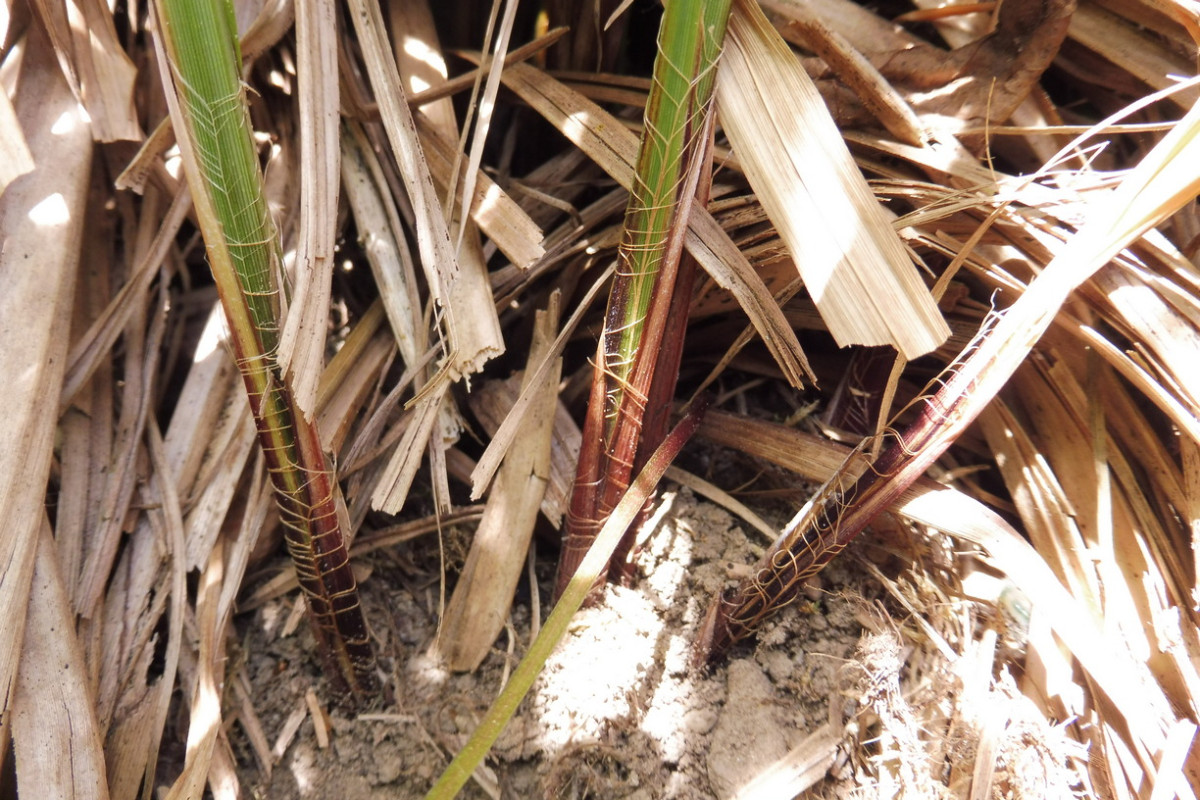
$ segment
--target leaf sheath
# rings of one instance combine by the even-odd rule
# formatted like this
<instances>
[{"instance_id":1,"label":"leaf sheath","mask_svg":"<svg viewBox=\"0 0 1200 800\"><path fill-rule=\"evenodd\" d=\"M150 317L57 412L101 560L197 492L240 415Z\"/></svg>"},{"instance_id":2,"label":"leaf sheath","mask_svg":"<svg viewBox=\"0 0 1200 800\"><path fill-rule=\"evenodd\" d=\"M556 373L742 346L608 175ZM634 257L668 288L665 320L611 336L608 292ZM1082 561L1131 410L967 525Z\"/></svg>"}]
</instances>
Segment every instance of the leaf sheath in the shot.
<instances>
[{"instance_id":1,"label":"leaf sheath","mask_svg":"<svg viewBox=\"0 0 1200 800\"><path fill-rule=\"evenodd\" d=\"M633 474L665 428L665 423L646 440L642 426L649 400L671 396L678 370L678 345L686 318L671 301L677 291L688 291L694 266L690 261L679 271L688 216L696 195L711 133L711 105L717 64L731 5L727 0L668 4L661 24L653 84L646 111L645 125L618 255L617 271L610 294L584 430L584 439L556 583L556 597L565 588L598 531L627 488ZM617 551L621 569L631 548L627 537Z\"/></svg>"},{"instance_id":2,"label":"leaf sheath","mask_svg":"<svg viewBox=\"0 0 1200 800\"><path fill-rule=\"evenodd\" d=\"M213 0L159 0L156 7L161 33L160 59L175 89L166 93L206 247L209 262L231 333L231 345L246 391L283 523L287 544L307 599L310 619L328 676L342 688L360 696L375 691L374 658L343 536L343 512L337 485L316 428L299 409L278 361L280 301L277 279L279 264L277 236L266 206L261 171L251 134L245 95L238 71L240 64L236 28L229 6Z\"/></svg>"}]
</instances>

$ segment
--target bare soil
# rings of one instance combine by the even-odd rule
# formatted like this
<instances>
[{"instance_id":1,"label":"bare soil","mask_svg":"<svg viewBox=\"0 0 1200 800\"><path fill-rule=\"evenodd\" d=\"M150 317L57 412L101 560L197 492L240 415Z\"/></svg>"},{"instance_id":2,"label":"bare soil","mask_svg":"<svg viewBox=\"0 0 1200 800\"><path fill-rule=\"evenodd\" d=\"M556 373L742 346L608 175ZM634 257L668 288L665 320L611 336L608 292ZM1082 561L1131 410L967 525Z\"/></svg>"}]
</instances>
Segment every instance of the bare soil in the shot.
<instances>
[{"instance_id":1,"label":"bare soil","mask_svg":"<svg viewBox=\"0 0 1200 800\"><path fill-rule=\"evenodd\" d=\"M856 576L854 557L833 565L822 577L826 589L815 587L764 632L760 644L706 673L689 666L690 648L705 603L757 556L752 536L726 511L681 491L664 496L665 512L644 545L642 579L635 588L611 587L600 605L582 611L488 761L499 797L725 798L797 744L810 730L849 711L842 699L845 666L861 638L864 598L880 595L878 583ZM394 703L354 715L332 710L330 744L319 746L312 717L308 715L269 774L255 763L243 731L233 731L245 783L255 796L267 798L347 797L386 798L422 796L472 731L531 638L528 594L514 606L509 642L503 637L477 674L448 674L425 655L436 633L437 584L405 571L402 557L383 556L364 585L373 622L391 657ZM276 601L242 620L253 704L269 741L276 743L288 717L305 709L305 693L314 685L323 699L304 624L288 637L279 634L291 609ZM471 785L464 797L489 797L481 785Z\"/></svg>"},{"instance_id":2,"label":"bare soil","mask_svg":"<svg viewBox=\"0 0 1200 800\"><path fill-rule=\"evenodd\" d=\"M682 490L669 491L642 553L643 575L635 588L610 587L602 603L581 611L528 697L493 749L485 770L460 795L467 798L736 798L744 787L827 723L834 734L810 797L952 797L970 783L979 749L989 749L994 796L1018 798L1070 797L1083 761L1018 690L1008 668L1020 666L1021 650L996 644L994 620L974 614L972 601L952 600L903 554L923 551L922 561L951 557L948 550L894 527L867 535L830 566L799 600L767 626L755 643L706 673L689 665L690 647L706 603L762 551L753 533L727 512ZM528 587L521 588L508 631L476 674L450 674L425 655L436 633L438 586L436 578L413 568L437 541L414 542L415 560L398 551L375 558L373 575L363 583L371 617L386 652L394 701L356 714L328 708L304 624L292 635L280 635L291 609L279 601L242 618L251 698L264 732L278 750L269 771L254 759L242 724L231 731L245 787L258 798L421 798L473 731L532 637ZM926 620L892 621L908 614L884 582L947 606ZM305 696L314 686L330 724L328 744L320 742ZM303 720L293 736L282 735L289 717ZM539 580L542 598L547 598L551 564ZM987 729L988 715L1005 720L999 731ZM940 651L957 648L961 659Z\"/></svg>"}]
</instances>

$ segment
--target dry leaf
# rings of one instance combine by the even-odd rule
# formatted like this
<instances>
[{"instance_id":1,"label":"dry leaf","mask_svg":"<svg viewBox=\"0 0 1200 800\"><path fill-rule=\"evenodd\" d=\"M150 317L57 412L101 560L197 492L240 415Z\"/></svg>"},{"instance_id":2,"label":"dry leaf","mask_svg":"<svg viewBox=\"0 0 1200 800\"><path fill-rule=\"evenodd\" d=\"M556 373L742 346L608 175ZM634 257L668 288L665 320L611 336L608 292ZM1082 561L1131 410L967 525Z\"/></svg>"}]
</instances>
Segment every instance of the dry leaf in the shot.
<instances>
[{"instance_id":1,"label":"dry leaf","mask_svg":"<svg viewBox=\"0 0 1200 800\"><path fill-rule=\"evenodd\" d=\"M486 273L462 268L451 244L446 221L434 188L394 59L387 44L386 33L377 0L351 0L351 12L385 127L416 217L418 248L431 291L442 309L448 340L448 366L456 376L478 371L488 359L503 353L504 347Z\"/></svg>"},{"instance_id":2,"label":"dry leaf","mask_svg":"<svg viewBox=\"0 0 1200 800\"><path fill-rule=\"evenodd\" d=\"M692 206L686 245L699 264L722 286L735 295L790 382L798 388L802 383L801 376L810 371L800 345L769 290L741 252L704 208ZM603 109L577 92L526 64L517 64L504 71L505 84L524 99L623 186L628 189L632 184L638 147L637 137Z\"/></svg>"},{"instance_id":3,"label":"dry leaf","mask_svg":"<svg viewBox=\"0 0 1200 800\"><path fill-rule=\"evenodd\" d=\"M323 370L334 259L339 188L339 98L335 4L330 0L314 0L298 4L296 24L300 136L300 185L299 240L296 249L292 299L280 337L280 367L290 373L292 390L298 406L310 421L315 410L318 381Z\"/></svg>"},{"instance_id":4,"label":"dry leaf","mask_svg":"<svg viewBox=\"0 0 1200 800\"><path fill-rule=\"evenodd\" d=\"M901 242L850 155L819 94L797 60L754 3L736 1L717 79L717 108L723 126L751 184L789 250L820 313L838 344L891 345L910 360L937 348L948 336L950 331Z\"/></svg>"},{"instance_id":5,"label":"dry leaf","mask_svg":"<svg viewBox=\"0 0 1200 800\"><path fill-rule=\"evenodd\" d=\"M460 577L444 613L436 649L454 671L474 671L488 654L507 619L549 477L552 440L561 358L554 358L548 378L537 382L530 408L520 426L521 447L509 450L498 472ZM522 389L532 384L535 369L552 349L558 321L558 295L554 295L549 310L536 312L534 339L530 347Z\"/></svg>"},{"instance_id":6,"label":"dry leaf","mask_svg":"<svg viewBox=\"0 0 1200 800\"><path fill-rule=\"evenodd\" d=\"M110 8L101 0L69 0L65 3L57 3L52 0L38 0L34 4L50 35L61 66L74 93L87 110L94 138L98 141L141 140L144 136L135 117L134 93L137 70L119 43Z\"/></svg>"},{"instance_id":7,"label":"dry leaf","mask_svg":"<svg viewBox=\"0 0 1200 800\"><path fill-rule=\"evenodd\" d=\"M0 333L0 372L7 382L9 404L0 437L0 513L7 522L9 532L0 539L0 605L4 610L0 633L0 708L10 709L32 578L39 526L43 524L45 492L53 454L58 398L62 384L68 338L62 324L70 318L92 154L92 134L58 69L48 44L35 26L29 32L14 103L17 118L33 156L36 169L12 181L0 198L0 234L5 240L0 252L0 319L6 322ZM0 714L0 726L8 726L8 714Z\"/></svg>"},{"instance_id":8,"label":"dry leaf","mask_svg":"<svg viewBox=\"0 0 1200 800\"><path fill-rule=\"evenodd\" d=\"M17 779L23 794L65 800L108 799L108 786L104 756L87 669L74 629L74 613L65 591L48 522L43 518L36 546L37 554L27 624L36 634L24 637L20 672L11 708Z\"/></svg>"}]
</instances>

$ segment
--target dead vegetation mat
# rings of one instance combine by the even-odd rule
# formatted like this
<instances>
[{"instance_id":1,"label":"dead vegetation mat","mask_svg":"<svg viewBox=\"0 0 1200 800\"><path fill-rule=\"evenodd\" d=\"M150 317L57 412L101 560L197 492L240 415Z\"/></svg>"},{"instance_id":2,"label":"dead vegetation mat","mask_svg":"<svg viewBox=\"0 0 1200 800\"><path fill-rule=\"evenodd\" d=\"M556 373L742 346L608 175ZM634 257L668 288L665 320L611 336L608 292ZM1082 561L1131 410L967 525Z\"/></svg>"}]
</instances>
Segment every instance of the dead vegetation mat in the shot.
<instances>
[{"instance_id":1,"label":"dead vegetation mat","mask_svg":"<svg viewBox=\"0 0 1200 800\"><path fill-rule=\"evenodd\" d=\"M11 388L9 417L0 429L0 689L0 795L36 798L422 797L472 733L545 619L611 264L617 246L661 10L654 2L526 3L497 21L501 36L485 45L489 5L466 1L385 3L371 41L350 8L315 2L338 56L334 140L341 190L314 195L305 135L313 63L289 2L236 2L251 113L292 294L288 313L317 319L324 367L305 366L325 447L334 455L384 694L365 705L346 703L322 678L197 229L179 172L146 9L134 3L9 3L0 71L0 372ZM576 798L1193 798L1200 781L1200 582L1200 212L1192 192L1125 239L1051 308L1008 377L935 464L753 638L705 669L692 656L709 602L738 582L853 449L868 453L984 345L1006 312L1089 230L1094 208L1196 103L1200 11L1184 0L1007 0L956 9L763 0L761 10L823 100L817 111L833 121L950 331L942 344L902 358L926 335L896 310L891 344L838 346L857 305L835 308L798 275L800 229L717 122L708 228L691 224L717 263L740 257L757 278L733 287L724 273L700 273L690 309L677 400L708 386L716 406L661 487L640 537L636 579L581 612L463 796ZM536 506L492 525L514 535L501 554L470 555L481 520L526 499L472 490L523 384L557 335L561 370L537 436L548 453ZM439 275L419 243L425 209L406 191L384 91L417 109L412 141L461 240L463 275L475 270L474 307L434 295ZM499 637L443 622L455 590L506 570L517 589L464 617L493 616ZM782 325L809 374L793 377L759 315ZM493 325L496 341L472 353L449 350L472 327ZM513 54L490 84L475 71L480 48ZM478 91L490 121L484 147L459 134L468 111L480 131ZM384 85L369 66L382 41L402 83ZM900 306L865 283L858 296L883 319ZM298 250L327 265L316 285L296 274ZM838 187L812 186L805 203L818 208ZM762 89L782 118L794 108ZM327 220L314 250L312 214ZM562 308L536 325L534 310ZM535 446L521 433L510 453Z\"/></svg>"}]
</instances>

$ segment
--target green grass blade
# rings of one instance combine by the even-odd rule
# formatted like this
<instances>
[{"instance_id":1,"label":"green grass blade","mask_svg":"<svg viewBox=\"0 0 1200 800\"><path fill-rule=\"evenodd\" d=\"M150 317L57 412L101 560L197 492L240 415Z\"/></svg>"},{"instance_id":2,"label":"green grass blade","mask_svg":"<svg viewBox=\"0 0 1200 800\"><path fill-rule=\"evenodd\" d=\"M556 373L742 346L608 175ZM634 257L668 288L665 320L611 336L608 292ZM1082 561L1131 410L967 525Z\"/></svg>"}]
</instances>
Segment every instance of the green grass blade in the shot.
<instances>
[{"instance_id":1,"label":"green grass blade","mask_svg":"<svg viewBox=\"0 0 1200 800\"><path fill-rule=\"evenodd\" d=\"M618 256L618 272L609 302L605 334L605 365L611 390L607 404L606 433L611 436L624 391L641 348L644 323L667 259L678 258L682 228L678 215L688 200L685 183L692 161L703 148L701 140L714 86L716 64L730 11L730 0L669 3L662 21L652 89L648 102L636 173Z\"/></svg>"},{"instance_id":2,"label":"green grass blade","mask_svg":"<svg viewBox=\"0 0 1200 800\"><path fill-rule=\"evenodd\" d=\"M686 317L670 319L671 298L678 277L687 218L699 180L699 170L708 138L716 66L729 17L731 0L708 0L704 2L675 2L668 4L660 26L657 55L634 178L618 254L618 264L607 308L600 356L585 428L585 448L581 453L556 583L556 594L562 592L586 550L629 483L634 470L656 442L642 442L643 420L652 385L657 396L670 396L676 376L655 376L666 337L681 336ZM663 367L678 370L675 362Z\"/></svg>"},{"instance_id":3,"label":"green grass blade","mask_svg":"<svg viewBox=\"0 0 1200 800\"><path fill-rule=\"evenodd\" d=\"M374 659L342 533L340 495L315 427L298 409L277 358L280 313L278 240L265 200L262 175L252 137L240 67L238 39L229 5L219 0L158 0L156 7L160 27L164 73L170 73L175 92L168 91L168 101L215 282L230 326L231 344L246 389L284 525L288 547L307 598L314 632L329 678L357 695L375 691Z\"/></svg>"}]
</instances>

